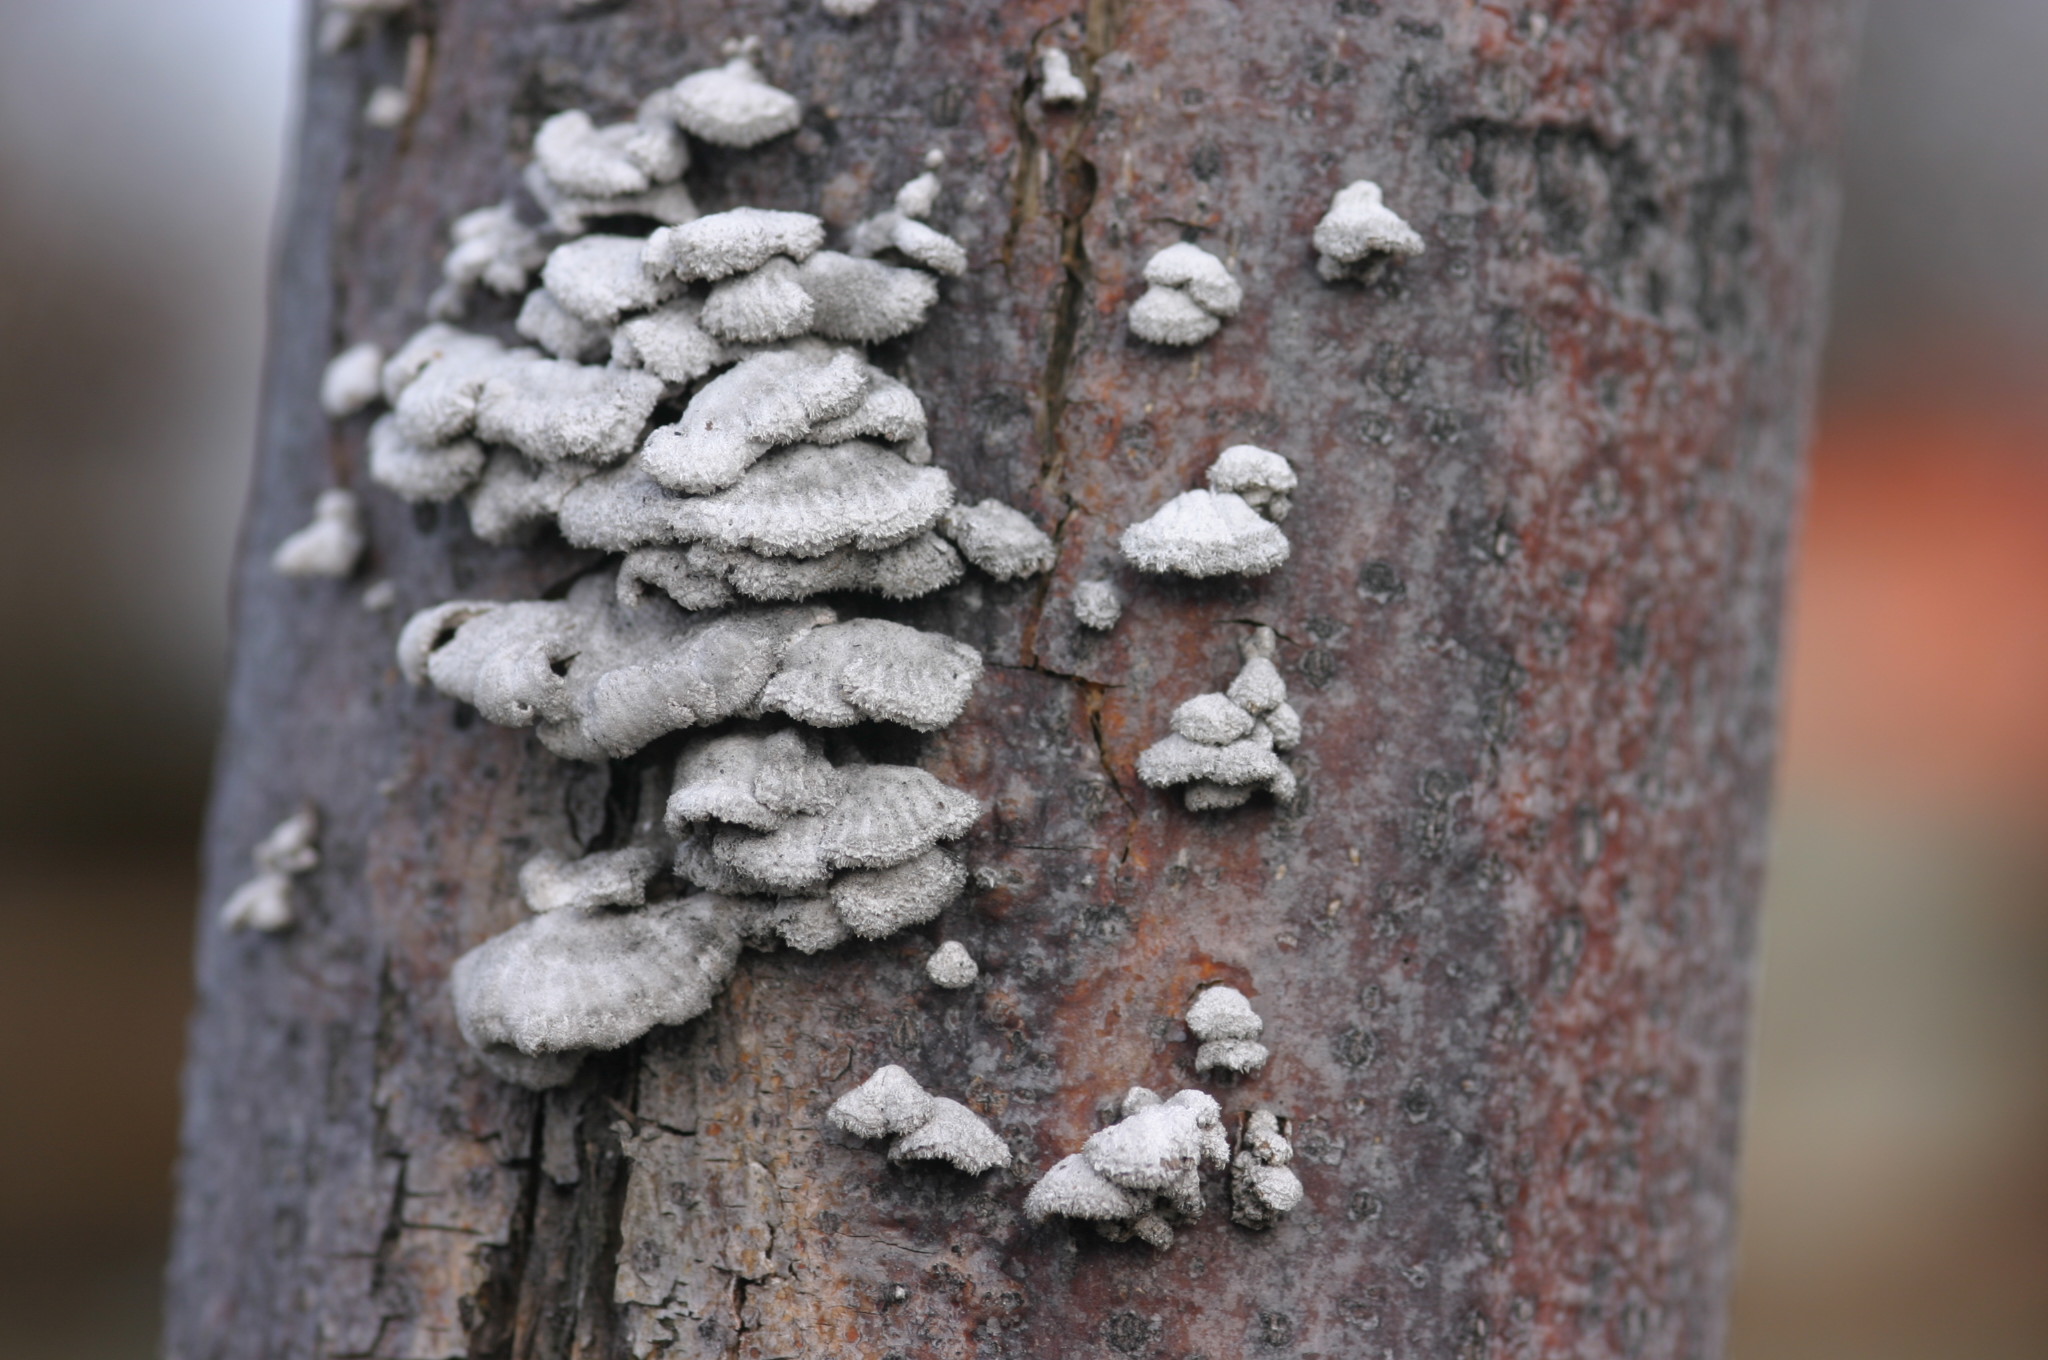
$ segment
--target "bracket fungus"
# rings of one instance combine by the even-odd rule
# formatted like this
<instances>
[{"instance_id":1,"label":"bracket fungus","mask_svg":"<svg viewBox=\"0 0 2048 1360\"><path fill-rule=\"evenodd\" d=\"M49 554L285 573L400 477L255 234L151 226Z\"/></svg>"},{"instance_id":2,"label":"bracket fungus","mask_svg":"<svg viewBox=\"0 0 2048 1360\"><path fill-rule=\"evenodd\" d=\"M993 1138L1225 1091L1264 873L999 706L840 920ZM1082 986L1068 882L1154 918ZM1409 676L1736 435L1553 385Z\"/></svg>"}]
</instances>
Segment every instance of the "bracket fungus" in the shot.
<instances>
[{"instance_id":1,"label":"bracket fungus","mask_svg":"<svg viewBox=\"0 0 2048 1360\"><path fill-rule=\"evenodd\" d=\"M519 891L526 904L533 912L645 905L647 887L663 868L663 856L651 847L637 846L569 858L546 850L523 863L518 874Z\"/></svg>"},{"instance_id":2,"label":"bracket fungus","mask_svg":"<svg viewBox=\"0 0 2048 1360\"><path fill-rule=\"evenodd\" d=\"M430 304L430 311L441 318L461 313L470 290L479 285L501 295L516 295L526 288L531 275L547 257L537 232L519 220L516 210L509 202L471 211L457 218L450 228L451 250L442 262L444 285Z\"/></svg>"},{"instance_id":3,"label":"bracket fungus","mask_svg":"<svg viewBox=\"0 0 2048 1360\"><path fill-rule=\"evenodd\" d=\"M1194 1064L1198 1073L1220 1068L1238 1074L1250 1074L1262 1068L1270 1054L1265 1046L1257 1042L1264 1025L1243 994L1233 987L1222 985L1206 988L1187 1011L1184 1023L1200 1044Z\"/></svg>"},{"instance_id":4,"label":"bracket fungus","mask_svg":"<svg viewBox=\"0 0 2048 1360\"><path fill-rule=\"evenodd\" d=\"M637 194L680 177L689 165L688 147L663 98L645 101L635 121L598 128L586 112L576 108L555 114L542 123L533 140L534 163L554 186L570 196L601 199Z\"/></svg>"},{"instance_id":5,"label":"bracket fungus","mask_svg":"<svg viewBox=\"0 0 2048 1360\"><path fill-rule=\"evenodd\" d=\"M925 972L929 980L935 985L948 990L963 989L972 985L979 977L979 966L965 946L957 941L945 941L926 960Z\"/></svg>"},{"instance_id":6,"label":"bracket fungus","mask_svg":"<svg viewBox=\"0 0 2048 1360\"><path fill-rule=\"evenodd\" d=\"M1164 248L1151 257L1142 272L1149 288L1130 309L1129 326L1141 339L1167 346L1189 346L1202 342L1215 333L1223 320L1236 315L1243 302L1243 290L1221 259L1193 243L1181 242Z\"/></svg>"},{"instance_id":7,"label":"bracket fungus","mask_svg":"<svg viewBox=\"0 0 2048 1360\"><path fill-rule=\"evenodd\" d=\"M674 118L691 135L717 145L745 149L797 129L802 119L802 105L792 96L768 83L753 63L760 44L752 39L727 45L728 61L723 65L686 76L670 89L668 102Z\"/></svg>"},{"instance_id":8,"label":"bracket fungus","mask_svg":"<svg viewBox=\"0 0 2048 1360\"><path fill-rule=\"evenodd\" d=\"M940 274L957 277L965 272L968 260L964 249L957 241L929 226L924 220L935 207L939 184L933 172L943 160L935 151L927 156L927 171L901 186L890 208L855 225L850 234L849 253L857 257L869 257L890 249L919 265Z\"/></svg>"},{"instance_id":9,"label":"bracket fungus","mask_svg":"<svg viewBox=\"0 0 2048 1360\"><path fill-rule=\"evenodd\" d=\"M1055 1216L1087 1220L1112 1241L1135 1236L1162 1251L1173 1244L1173 1224L1197 1219L1203 1211L1201 1172L1223 1170L1230 1158L1218 1103L1204 1092L1184 1089L1165 1101L1147 1088L1132 1087L1123 1098L1120 1120L1088 1138L1080 1152L1059 1161L1030 1189L1024 1211L1034 1222Z\"/></svg>"},{"instance_id":10,"label":"bracket fungus","mask_svg":"<svg viewBox=\"0 0 2048 1360\"><path fill-rule=\"evenodd\" d=\"M838 1098L827 1110L826 1119L836 1128L858 1138L870 1140L893 1136L897 1139L887 1153L891 1161L941 1160L972 1176L1008 1166L1013 1158L1005 1142L973 1110L949 1098L932 1096L900 1066L890 1064L876 1070L865 1082Z\"/></svg>"},{"instance_id":11,"label":"bracket fungus","mask_svg":"<svg viewBox=\"0 0 2048 1360\"><path fill-rule=\"evenodd\" d=\"M1041 101L1048 105L1069 105L1086 103L1088 95L1087 86L1073 71L1070 59L1065 51L1056 47L1047 47L1039 52L1039 90Z\"/></svg>"},{"instance_id":12,"label":"bracket fungus","mask_svg":"<svg viewBox=\"0 0 2048 1360\"><path fill-rule=\"evenodd\" d=\"M1426 250L1422 238L1411 226L1385 205L1380 187L1372 181L1359 180L1336 192L1330 208L1314 229L1313 242L1319 254L1318 269L1324 279L1334 281L1363 274L1388 257L1412 257Z\"/></svg>"},{"instance_id":13,"label":"bracket fungus","mask_svg":"<svg viewBox=\"0 0 2048 1360\"><path fill-rule=\"evenodd\" d=\"M321 577L341 579L352 575L365 549L366 539L360 508L354 494L344 489L329 489L317 497L312 522L286 538L274 551L270 561L275 572L290 577Z\"/></svg>"},{"instance_id":14,"label":"bracket fungus","mask_svg":"<svg viewBox=\"0 0 2048 1360\"><path fill-rule=\"evenodd\" d=\"M361 411L377 400L381 393L382 350L373 342L364 341L349 347L334 356L323 371L320 387L320 400L323 411L331 418L341 419Z\"/></svg>"},{"instance_id":15,"label":"bracket fungus","mask_svg":"<svg viewBox=\"0 0 2048 1360\"><path fill-rule=\"evenodd\" d=\"M1297 1207L1305 1194L1299 1178L1287 1165L1293 1155L1290 1142L1282 1135L1278 1118L1269 1110L1260 1108L1247 1117L1231 1170L1232 1221L1241 1226L1260 1230L1272 1227L1282 1215Z\"/></svg>"},{"instance_id":16,"label":"bracket fungus","mask_svg":"<svg viewBox=\"0 0 2048 1360\"><path fill-rule=\"evenodd\" d=\"M1274 521L1285 516L1294 482L1291 466L1278 455L1250 446L1235 446L1217 459L1208 472L1212 486L1179 494L1146 519L1126 529L1119 540L1123 555L1142 570L1201 578L1222 575L1262 575L1284 564L1291 552L1289 541ZM1236 490L1231 485L1250 491L1258 503Z\"/></svg>"},{"instance_id":17,"label":"bracket fungus","mask_svg":"<svg viewBox=\"0 0 2048 1360\"><path fill-rule=\"evenodd\" d=\"M1082 581L1075 589L1072 605L1076 620L1082 626L1094 631L1105 632L1114 628L1123 611L1123 600L1113 584L1105 580Z\"/></svg>"},{"instance_id":18,"label":"bracket fungus","mask_svg":"<svg viewBox=\"0 0 2048 1360\"><path fill-rule=\"evenodd\" d=\"M678 1025L706 1011L735 966L740 946L735 903L704 893L631 910L572 906L539 914L466 952L456 961L449 981L461 1034L502 1077L529 1085L557 1083L535 1078L553 1074L586 1051L620 1048L658 1025ZM519 1059L551 1061L553 1065L539 1074Z\"/></svg>"},{"instance_id":19,"label":"bracket fungus","mask_svg":"<svg viewBox=\"0 0 2048 1360\"><path fill-rule=\"evenodd\" d=\"M225 927L273 933L286 929L295 922L290 881L318 865L318 812L309 805L281 821L250 853L256 875L233 892L222 906L220 918Z\"/></svg>"},{"instance_id":20,"label":"bracket fungus","mask_svg":"<svg viewBox=\"0 0 2048 1360\"><path fill-rule=\"evenodd\" d=\"M1141 753L1136 767L1141 780L1152 788L1184 786L1183 801L1190 810L1221 810L1243 805L1261 785L1282 803L1294 797L1297 779L1278 755L1300 743L1301 718L1286 701L1286 686L1271 658L1276 643L1271 629L1260 627L1243 643L1244 665L1225 693L1200 695L1179 705L1172 716L1170 734Z\"/></svg>"},{"instance_id":21,"label":"bracket fungus","mask_svg":"<svg viewBox=\"0 0 2048 1360\"><path fill-rule=\"evenodd\" d=\"M991 497L971 506L955 504L939 519L939 531L951 540L969 562L998 581L1010 581L1046 572L1053 567L1058 552L1053 540L1021 512Z\"/></svg>"}]
</instances>

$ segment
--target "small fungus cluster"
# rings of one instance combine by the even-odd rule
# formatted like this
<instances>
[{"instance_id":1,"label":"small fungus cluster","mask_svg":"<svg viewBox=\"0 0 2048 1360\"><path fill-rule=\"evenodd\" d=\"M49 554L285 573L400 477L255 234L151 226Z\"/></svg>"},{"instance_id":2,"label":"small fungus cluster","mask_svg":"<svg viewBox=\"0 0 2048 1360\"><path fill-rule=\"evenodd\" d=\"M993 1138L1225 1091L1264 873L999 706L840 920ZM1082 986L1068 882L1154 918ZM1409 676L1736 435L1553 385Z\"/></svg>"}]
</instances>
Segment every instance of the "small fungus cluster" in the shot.
<instances>
[{"instance_id":1,"label":"small fungus cluster","mask_svg":"<svg viewBox=\"0 0 2048 1360\"><path fill-rule=\"evenodd\" d=\"M1182 347L1198 344L1215 334L1224 320L1236 315L1243 304L1244 291L1222 260L1193 243L1181 242L1163 249L1150 258L1142 274L1149 288L1130 309L1129 324L1135 335L1154 344Z\"/></svg>"},{"instance_id":2,"label":"small fungus cluster","mask_svg":"<svg viewBox=\"0 0 2048 1360\"><path fill-rule=\"evenodd\" d=\"M1387 258L1419 256L1426 248L1420 235L1384 203L1381 189L1375 182L1359 180L1338 191L1329 210L1314 229L1313 242L1319 254L1318 270L1327 281L1365 276Z\"/></svg>"},{"instance_id":3,"label":"small fungus cluster","mask_svg":"<svg viewBox=\"0 0 2048 1360\"><path fill-rule=\"evenodd\" d=\"M1170 500L1151 516L1126 529L1119 540L1123 556L1143 571L1203 578L1224 575L1262 576L1283 564L1291 552L1289 541L1277 524L1287 516L1297 479L1291 464L1281 455L1250 445L1228 447L1207 470L1208 488L1187 491Z\"/></svg>"},{"instance_id":4,"label":"small fungus cluster","mask_svg":"<svg viewBox=\"0 0 2048 1360\"><path fill-rule=\"evenodd\" d=\"M1191 812L1241 807L1260 786L1282 803L1295 797L1296 776L1278 756L1298 745L1302 733L1301 718L1287 701L1286 685L1272 659L1276 643L1271 629L1261 627L1242 643L1243 665L1225 692L1202 694L1181 704L1172 714L1172 732L1139 755L1138 774L1150 788L1183 787L1183 801Z\"/></svg>"},{"instance_id":5,"label":"small fungus cluster","mask_svg":"<svg viewBox=\"0 0 2048 1360\"><path fill-rule=\"evenodd\" d=\"M860 1139L896 1138L887 1153L890 1161L941 1160L972 1176L1009 1166L1012 1159L1009 1148L981 1117L960 1102L929 1094L904 1068L891 1064L880 1068L864 1082L840 1097L827 1109L827 1121L840 1130Z\"/></svg>"},{"instance_id":6,"label":"small fungus cluster","mask_svg":"<svg viewBox=\"0 0 2048 1360\"><path fill-rule=\"evenodd\" d=\"M319 823L317 811L308 805L279 823L251 852L256 875L230 895L221 909L221 921L230 928L274 933L290 927L295 919L292 898L292 879L319 865L318 837Z\"/></svg>"},{"instance_id":7,"label":"small fungus cluster","mask_svg":"<svg viewBox=\"0 0 2048 1360\"><path fill-rule=\"evenodd\" d=\"M1281 1134L1279 1118L1270 1110L1257 1109L1246 1120L1231 1172L1232 1219L1236 1224L1253 1229L1270 1229L1282 1215L1297 1207L1305 1193L1298 1177L1287 1165L1293 1155L1290 1142Z\"/></svg>"},{"instance_id":8,"label":"small fungus cluster","mask_svg":"<svg viewBox=\"0 0 2048 1360\"><path fill-rule=\"evenodd\" d=\"M1238 1074L1250 1074L1262 1068L1269 1056L1268 1048L1257 1041L1263 1030L1263 1022L1240 991L1224 984L1205 989L1190 1007L1184 1019L1188 1030L1201 1043L1194 1062L1197 1073L1220 1069Z\"/></svg>"},{"instance_id":9,"label":"small fungus cluster","mask_svg":"<svg viewBox=\"0 0 2048 1360\"><path fill-rule=\"evenodd\" d=\"M1202 1172L1222 1170L1230 1161L1218 1102L1200 1090L1182 1090L1164 1101L1152 1090L1134 1086L1123 1097L1120 1121L1090 1136L1080 1152L1057 1161L1032 1187L1025 1201L1026 1215L1036 1222L1055 1216L1088 1221L1105 1237L1119 1241L1135 1237L1162 1251L1173 1245L1175 1224L1193 1222L1203 1213Z\"/></svg>"}]
</instances>

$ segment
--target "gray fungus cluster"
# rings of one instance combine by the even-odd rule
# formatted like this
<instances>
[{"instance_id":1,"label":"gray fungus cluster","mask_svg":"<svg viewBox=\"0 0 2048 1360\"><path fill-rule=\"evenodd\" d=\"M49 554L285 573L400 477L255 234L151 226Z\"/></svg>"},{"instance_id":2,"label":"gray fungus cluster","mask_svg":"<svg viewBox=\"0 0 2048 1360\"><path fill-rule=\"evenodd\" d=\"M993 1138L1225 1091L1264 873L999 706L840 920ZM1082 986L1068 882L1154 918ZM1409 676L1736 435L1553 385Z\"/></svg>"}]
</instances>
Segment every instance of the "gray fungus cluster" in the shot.
<instances>
[{"instance_id":1,"label":"gray fungus cluster","mask_svg":"<svg viewBox=\"0 0 2048 1360\"><path fill-rule=\"evenodd\" d=\"M397 640L400 671L572 761L606 762L683 733L647 815L621 845L574 856L543 850L517 872L528 918L457 959L451 988L460 1031L497 1075L538 1090L571 1080L584 1058L704 1013L750 948L819 952L935 920L966 886L957 843L984 813L981 800L913 766L871 763L842 729L875 722L933 733L961 716L983 668L979 653L952 638L818 603L820 595L913 599L956 584L971 567L1001 582L1051 571L1058 547L1027 515L994 499L967 505L934 459L923 402L865 348L918 330L967 252L929 221L940 193L938 156L834 248L818 216L746 207L700 215L684 183L693 141L743 150L795 130L802 107L762 76L753 40L728 45L725 62L658 91L615 125L569 109L539 126L524 196L456 219L428 323L388 357L368 341L343 349L326 369L319 400L336 420L382 405L366 435L369 479L410 503L462 502L480 539L518 545L546 532L608 556L555 600L451 600L414 612ZM1202 1211L1202 1174L1229 1171L1234 1220L1265 1228L1302 1198L1277 1115L1252 1113L1233 1159L1219 1103L1195 1089L1166 1098L1133 1086L1116 1121L1038 1179L1024 1205L1031 1218L1066 1217L1162 1248ZM1262 627L1228 690L1187 700L1138 766L1147 785L1179 788L1194 811L1294 796L1294 776L1280 758L1302 735ZM1277 452L1238 444L1216 457L1203 488L1178 495L1122 535L1123 556L1143 573L1261 575L1284 564L1295 468ZM852 1138L891 1138L891 1161L938 1160L973 1175L1011 1166L1012 1152L980 1116L889 1064L837 1099L825 1117ZM1130 328L1159 345L1201 344L1244 305L1245 290L1218 256L1185 242L1152 256ZM1328 278L1422 246L1364 181L1342 191L1314 236ZM275 931L292 923L291 878L317 862L311 810L286 821L255 853L257 876L226 904L228 924ZM1268 1061L1261 1019L1234 987L1203 990L1185 1016L1198 1072L1255 1073ZM333 488L272 559L285 576L349 578L369 546L355 495ZM1070 603L1085 628L1113 629L1126 604L1111 581L1084 581ZM1089 89L1060 50L1039 53L1042 101L1082 104ZM343 43L390 7L382 0L328 0L326 41ZM956 940L926 962L934 986L972 987L980 966ZM519 300L510 334L460 324L480 291ZM864 15L867 0L825 0L839 18Z\"/></svg>"}]
</instances>

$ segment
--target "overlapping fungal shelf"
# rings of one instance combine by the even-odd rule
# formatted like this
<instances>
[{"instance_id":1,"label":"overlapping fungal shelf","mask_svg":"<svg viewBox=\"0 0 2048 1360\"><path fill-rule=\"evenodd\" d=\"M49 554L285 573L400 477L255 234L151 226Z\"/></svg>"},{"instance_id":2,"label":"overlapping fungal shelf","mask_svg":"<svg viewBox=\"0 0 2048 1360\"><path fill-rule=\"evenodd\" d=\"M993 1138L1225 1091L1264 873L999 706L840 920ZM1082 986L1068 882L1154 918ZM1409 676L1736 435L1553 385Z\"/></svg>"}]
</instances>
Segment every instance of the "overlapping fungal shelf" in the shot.
<instances>
[{"instance_id":1,"label":"overlapping fungal shelf","mask_svg":"<svg viewBox=\"0 0 2048 1360\"><path fill-rule=\"evenodd\" d=\"M528 918L457 959L449 989L461 1033L499 1077L540 1090L570 1082L586 1058L704 1014L750 948L819 953L933 921L960 895L969 875L955 846L986 811L981 799L914 766L877 761L841 731L871 723L938 732L963 713L984 667L978 651L943 634L849 611L849 595L912 601L979 575L1003 583L1051 572L1059 547L1031 518L995 498L965 504L935 456L923 401L867 351L925 326L966 252L929 221L941 193L938 156L834 247L824 220L807 212L742 206L701 214L682 182L694 141L742 151L795 130L802 109L761 74L758 44L736 42L725 61L641 100L631 120L607 125L569 109L539 125L524 182L538 217L509 201L457 217L428 322L387 358L365 343L337 353L322 384L322 407L336 419L382 404L367 435L370 479L416 506L460 501L478 538L514 548L548 535L602 558L550 599L451 599L414 612L397 640L400 672L571 761L602 763L673 749L662 815L638 822L628 843L576 856L542 850L517 872ZM1191 1088L1166 1099L1132 1086L1116 1121L1038 1179L1022 1205L1031 1219L1068 1218L1163 1249L1203 1212L1202 1176L1230 1169L1234 1218L1267 1227L1301 1198L1273 1114L1255 1114L1234 1165L1216 1098ZM1135 769L1146 785L1180 789L1190 812L1229 811L1262 789L1284 804L1297 790L1283 755L1301 739L1266 627L1243 642L1245 666L1226 691L1188 697ZM1261 576L1284 565L1295 467L1276 451L1237 443L1216 456L1206 480L1123 530L1121 555L1141 573L1199 578ZM856 1139L894 1137L890 1160L939 1160L974 1175L1010 1166L1010 1149L975 1112L887 1064L827 1110L827 1123ZM1199 345L1245 305L1245 288L1218 255L1185 241L1154 253L1128 320L1133 335L1162 346ZM1268 1061L1260 1019L1235 987L1212 986L1188 1007L1197 1073L1254 1074ZM329 491L310 527L278 549L280 572L348 576L365 547L353 497ZM1316 237L1326 256L1347 262L1406 245L1379 202L1354 185ZM1127 604L1114 582L1091 578L1071 594L1077 624L1107 633ZM926 975L941 989L974 987L981 966L954 940L930 955ZM1079 103L1087 91L1057 46L1041 52L1044 104ZM484 293L517 301L510 328L464 323Z\"/></svg>"}]
</instances>

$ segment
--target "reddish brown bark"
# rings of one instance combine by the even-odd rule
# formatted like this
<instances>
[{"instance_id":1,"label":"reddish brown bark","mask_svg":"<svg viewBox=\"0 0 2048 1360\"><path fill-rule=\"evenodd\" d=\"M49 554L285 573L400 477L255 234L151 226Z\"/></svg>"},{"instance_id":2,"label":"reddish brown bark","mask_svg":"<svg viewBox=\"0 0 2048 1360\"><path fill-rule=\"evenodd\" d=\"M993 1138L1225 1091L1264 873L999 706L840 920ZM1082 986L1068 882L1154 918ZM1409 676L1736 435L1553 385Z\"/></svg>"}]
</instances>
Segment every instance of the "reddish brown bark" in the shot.
<instances>
[{"instance_id":1,"label":"reddish brown bark","mask_svg":"<svg viewBox=\"0 0 2048 1360\"><path fill-rule=\"evenodd\" d=\"M446 0L348 55L314 62L279 286L262 451L238 581L237 658L212 823L169 1336L172 1357L473 1356L1714 1355L1721 1343L1746 1004L1773 739L1780 608L1834 205L1829 167L1851 34L1839 3L1564 1L1548 8L1339 0L1333 7L886 1L851 25L810 6L621 4L571 19L538 0ZM444 984L453 957L518 917L511 873L536 836L562 825L600 844L637 787L634 770L588 771L402 685L390 656L398 618L441 597L532 595L583 567L587 554L484 547L455 514L417 515L370 489L374 576L397 583L396 616L267 572L264 556L330 482L363 486L362 421L328 428L313 401L320 364L341 339L398 340L420 322L449 220L512 189L536 120L562 106L615 115L749 31L765 39L764 67L810 109L803 131L752 154L705 153L690 176L701 203L871 212L934 145L949 155L939 220L974 257L929 326L887 357L932 411L934 447L969 496L1003 495L1060 528L1052 583L969 586L905 615L980 645L992 664L965 719L917 748L925 765L994 805L967 848L987 883L944 922L985 964L979 989L940 994L919 973L932 931L812 958L754 955L709 1017L601 1061L545 1099L490 1079L457 1038ZM1307 1203L1270 1234L1233 1229L1216 1208L1167 1254L1022 1220L1022 1177L899 1170L820 1127L823 1104L878 1062L900 1061L986 1112L1036 1172L1077 1145L1125 1085L1193 1082L1176 1019L1193 984L1213 977L1253 995L1276 1056L1260 1076L1219 1090L1231 1115L1265 1104L1292 1118ZM1114 569L1113 537L1240 439L1285 451L1302 471L1288 566L1253 585L1179 585L1118 573L1132 605L1107 639L1077 632L1066 603L1075 581ZM1306 726L1300 806L1194 817L1131 774L1177 701L1227 682L1249 623L1271 623ZM1172 355L1133 342L1122 322L1145 257L1187 233L1233 258L1249 303L1206 347ZM260 834L305 797L328 813L303 925L283 940L226 936L212 922ZM1308 235L1336 188L1374 177L1431 249L1365 287L1320 281ZM422 106L399 136L364 130L355 112L418 32L433 42ZM1042 33L1085 55L1094 100L1072 113L1039 107L1026 55Z\"/></svg>"}]
</instances>

